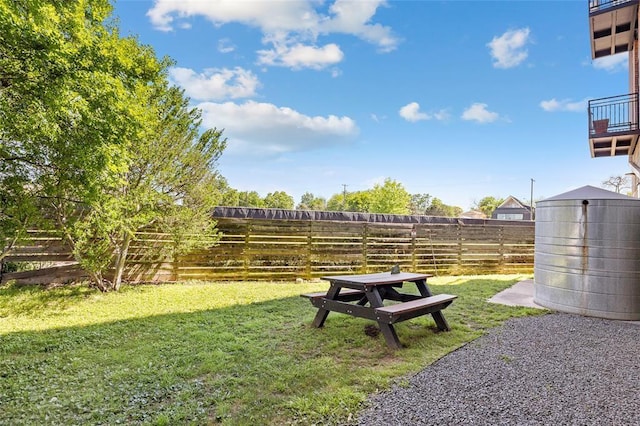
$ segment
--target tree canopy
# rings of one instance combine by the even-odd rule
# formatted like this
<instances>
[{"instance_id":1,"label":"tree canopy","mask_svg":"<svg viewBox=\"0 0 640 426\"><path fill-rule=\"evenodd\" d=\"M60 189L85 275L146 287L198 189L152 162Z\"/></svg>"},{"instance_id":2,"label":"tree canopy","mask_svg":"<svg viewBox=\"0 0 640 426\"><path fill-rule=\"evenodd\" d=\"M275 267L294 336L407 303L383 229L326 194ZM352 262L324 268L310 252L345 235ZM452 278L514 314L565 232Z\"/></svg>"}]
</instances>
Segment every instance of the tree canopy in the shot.
<instances>
[{"instance_id":1,"label":"tree canopy","mask_svg":"<svg viewBox=\"0 0 640 426\"><path fill-rule=\"evenodd\" d=\"M80 0L71 2L51 1L0 2L0 160L0 197L4 200L0 218L0 237L18 237L26 227L36 223L61 230L83 268L91 274L92 283L103 290L119 288L130 243L138 230L152 225L173 235L176 250L215 242L214 224L209 213L218 200L220 186L214 165L227 144L216 129L200 130L200 112L188 106L188 100L180 89L169 86L167 77L168 59L158 59L152 49L131 37L121 37L116 26L108 20L113 9L107 0ZM196 232L212 236L198 241L190 237Z\"/></svg>"},{"instance_id":2,"label":"tree canopy","mask_svg":"<svg viewBox=\"0 0 640 426\"><path fill-rule=\"evenodd\" d=\"M454 217L458 217L462 212L462 208L455 206L451 206L444 204L441 200L437 198L433 198L430 205L425 212L426 215L437 216Z\"/></svg>"},{"instance_id":3,"label":"tree canopy","mask_svg":"<svg viewBox=\"0 0 640 426\"><path fill-rule=\"evenodd\" d=\"M294 198L282 191L276 191L272 193L268 193L265 197L264 200L265 207L269 208L292 209L294 208Z\"/></svg>"},{"instance_id":4,"label":"tree canopy","mask_svg":"<svg viewBox=\"0 0 640 426\"><path fill-rule=\"evenodd\" d=\"M327 210L334 211L348 211L355 212L401 214L432 215L455 217L462 213L462 209L458 207L445 205L442 201L427 194L410 194L402 184L390 178L386 178L383 184L377 184L371 189L353 192L336 193L329 198L326 205Z\"/></svg>"},{"instance_id":5,"label":"tree canopy","mask_svg":"<svg viewBox=\"0 0 640 426\"><path fill-rule=\"evenodd\" d=\"M410 214L410 209L411 195L407 192L402 184L387 177L382 185L376 184L370 192L370 202L369 211L373 213Z\"/></svg>"},{"instance_id":6,"label":"tree canopy","mask_svg":"<svg viewBox=\"0 0 640 426\"><path fill-rule=\"evenodd\" d=\"M501 205L505 200L502 198L498 198L491 196L486 196L479 201L474 204L473 209L483 212L486 216L490 218L497 207Z\"/></svg>"},{"instance_id":7,"label":"tree canopy","mask_svg":"<svg viewBox=\"0 0 640 426\"><path fill-rule=\"evenodd\" d=\"M325 210L327 207L327 201L322 197L317 197L309 192L305 192L301 197L300 203L295 207L299 210Z\"/></svg>"}]
</instances>

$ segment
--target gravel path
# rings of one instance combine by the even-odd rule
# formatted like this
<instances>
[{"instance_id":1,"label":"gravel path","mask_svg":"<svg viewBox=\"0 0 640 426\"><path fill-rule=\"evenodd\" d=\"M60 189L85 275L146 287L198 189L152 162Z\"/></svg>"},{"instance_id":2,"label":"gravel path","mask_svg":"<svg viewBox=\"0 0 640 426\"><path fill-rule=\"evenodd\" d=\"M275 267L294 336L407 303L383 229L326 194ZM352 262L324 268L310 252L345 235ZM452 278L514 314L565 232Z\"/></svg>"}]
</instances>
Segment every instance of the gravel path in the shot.
<instances>
[{"instance_id":1,"label":"gravel path","mask_svg":"<svg viewBox=\"0 0 640 426\"><path fill-rule=\"evenodd\" d=\"M360 425L634 425L640 425L640 324L555 313L539 316L513 319L460 349L444 357L410 379L407 387L398 387L370 398L371 407L362 413L358 421Z\"/></svg>"}]
</instances>

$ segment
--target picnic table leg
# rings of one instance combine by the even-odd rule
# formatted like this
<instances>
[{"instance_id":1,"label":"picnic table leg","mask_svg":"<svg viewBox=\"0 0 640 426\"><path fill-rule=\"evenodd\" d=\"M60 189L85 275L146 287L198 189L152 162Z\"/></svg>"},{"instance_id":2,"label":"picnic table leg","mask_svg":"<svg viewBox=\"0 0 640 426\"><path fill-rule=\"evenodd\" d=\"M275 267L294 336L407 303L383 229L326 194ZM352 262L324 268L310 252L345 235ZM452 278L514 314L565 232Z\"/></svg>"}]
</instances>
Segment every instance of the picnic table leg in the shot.
<instances>
[{"instance_id":1,"label":"picnic table leg","mask_svg":"<svg viewBox=\"0 0 640 426\"><path fill-rule=\"evenodd\" d=\"M319 308L312 323L313 327L319 328L323 326L326 319L330 311L322 308ZM327 294L326 298L329 299L334 300L337 298L339 291L341 287L331 283L330 288Z\"/></svg>"},{"instance_id":2,"label":"picnic table leg","mask_svg":"<svg viewBox=\"0 0 640 426\"><path fill-rule=\"evenodd\" d=\"M394 327L390 324L384 323L378 321L378 325L383 335L388 346L394 349L399 349L403 347L400 342ZM366 294L369 301L371 307L375 309L383 306L383 301L376 287L370 288L372 289L367 289Z\"/></svg>"},{"instance_id":3,"label":"picnic table leg","mask_svg":"<svg viewBox=\"0 0 640 426\"><path fill-rule=\"evenodd\" d=\"M446 320L442 312L443 311L436 311L431 314L437 326L440 331L449 331L450 329ZM433 295L426 284L426 280L420 280L416 281L416 285L420 293L423 297L429 297Z\"/></svg>"}]
</instances>

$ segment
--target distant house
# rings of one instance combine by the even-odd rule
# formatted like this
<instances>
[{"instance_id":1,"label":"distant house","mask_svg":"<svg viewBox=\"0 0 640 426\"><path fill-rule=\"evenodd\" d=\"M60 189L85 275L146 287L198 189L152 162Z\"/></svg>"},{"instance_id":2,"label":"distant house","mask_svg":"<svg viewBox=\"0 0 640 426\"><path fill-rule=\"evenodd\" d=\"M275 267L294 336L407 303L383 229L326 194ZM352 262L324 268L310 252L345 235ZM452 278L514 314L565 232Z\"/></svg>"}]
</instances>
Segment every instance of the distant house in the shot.
<instances>
[{"instance_id":1,"label":"distant house","mask_svg":"<svg viewBox=\"0 0 640 426\"><path fill-rule=\"evenodd\" d=\"M460 218L485 219L487 218L487 217L484 213L478 210L471 210L466 212L465 212L460 215Z\"/></svg>"},{"instance_id":2,"label":"distant house","mask_svg":"<svg viewBox=\"0 0 640 426\"><path fill-rule=\"evenodd\" d=\"M492 214L492 219L513 220L532 220L531 207L523 203L513 196L508 196L504 202L499 206L495 210Z\"/></svg>"}]
</instances>

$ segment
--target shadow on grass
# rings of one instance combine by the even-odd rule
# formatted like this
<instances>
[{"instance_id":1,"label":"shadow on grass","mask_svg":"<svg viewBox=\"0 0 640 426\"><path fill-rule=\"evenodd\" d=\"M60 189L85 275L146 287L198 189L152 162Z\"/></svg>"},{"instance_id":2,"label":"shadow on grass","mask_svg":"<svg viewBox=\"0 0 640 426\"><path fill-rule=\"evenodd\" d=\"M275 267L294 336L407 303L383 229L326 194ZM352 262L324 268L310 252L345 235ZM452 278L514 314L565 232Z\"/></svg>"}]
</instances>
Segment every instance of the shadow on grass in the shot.
<instances>
[{"instance_id":1,"label":"shadow on grass","mask_svg":"<svg viewBox=\"0 0 640 426\"><path fill-rule=\"evenodd\" d=\"M0 287L0 317L2 317L4 312L10 312L15 315L35 316L41 313L44 309L51 310L64 310L78 301L87 297L97 290L88 289L86 285L73 285L59 286L55 287L55 291L48 291L54 289L38 285L22 285L8 284Z\"/></svg>"},{"instance_id":2,"label":"shadow on grass","mask_svg":"<svg viewBox=\"0 0 640 426\"><path fill-rule=\"evenodd\" d=\"M430 285L435 294L454 291L460 296L445 312L452 331L434 334L432 317L422 317L399 324L396 328L405 348L398 351L389 350L381 336L369 336L364 331L370 321L331 312L322 330L309 326L316 311L305 298L291 297L271 301L189 313L172 314L79 327L60 328L39 332L15 332L0 337L0 423L39 424L45 423L156 424L212 423L235 424L348 424L354 418L369 394L388 387L392 382L417 371L511 317L535 313L530 310L490 304L486 300L515 281L473 280L453 287ZM36 292L26 294L25 299L35 298L31 304L24 301L25 306L55 306L58 300ZM23 297L26 290L10 289ZM83 297L82 292L72 292L70 297Z\"/></svg>"}]
</instances>

